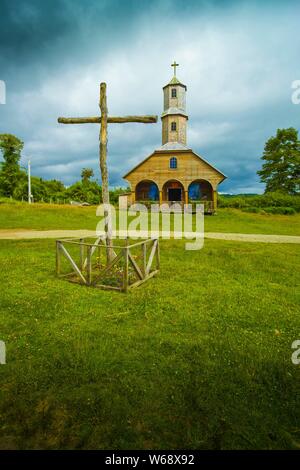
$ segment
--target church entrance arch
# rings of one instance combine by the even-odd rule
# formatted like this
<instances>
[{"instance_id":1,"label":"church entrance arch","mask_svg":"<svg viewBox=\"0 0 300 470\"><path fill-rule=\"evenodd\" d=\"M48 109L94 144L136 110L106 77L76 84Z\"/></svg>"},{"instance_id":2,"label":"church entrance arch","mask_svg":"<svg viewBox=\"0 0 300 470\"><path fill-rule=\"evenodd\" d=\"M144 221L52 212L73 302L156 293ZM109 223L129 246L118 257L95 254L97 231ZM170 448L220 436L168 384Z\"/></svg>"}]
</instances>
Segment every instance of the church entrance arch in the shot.
<instances>
[{"instance_id":1,"label":"church entrance arch","mask_svg":"<svg viewBox=\"0 0 300 470\"><path fill-rule=\"evenodd\" d=\"M136 186L135 193L136 201L158 201L159 199L159 191L158 187L155 182L154 182L150 180L144 180L139 182Z\"/></svg>"},{"instance_id":2,"label":"church entrance arch","mask_svg":"<svg viewBox=\"0 0 300 470\"><path fill-rule=\"evenodd\" d=\"M194 181L189 185L188 190L188 197L190 201L213 201L213 189L209 181L208 181L200 179Z\"/></svg>"},{"instance_id":3,"label":"church entrance arch","mask_svg":"<svg viewBox=\"0 0 300 470\"><path fill-rule=\"evenodd\" d=\"M182 184L179 181L175 180L168 180L163 186L163 201L176 202L183 202L184 200L184 188Z\"/></svg>"}]
</instances>

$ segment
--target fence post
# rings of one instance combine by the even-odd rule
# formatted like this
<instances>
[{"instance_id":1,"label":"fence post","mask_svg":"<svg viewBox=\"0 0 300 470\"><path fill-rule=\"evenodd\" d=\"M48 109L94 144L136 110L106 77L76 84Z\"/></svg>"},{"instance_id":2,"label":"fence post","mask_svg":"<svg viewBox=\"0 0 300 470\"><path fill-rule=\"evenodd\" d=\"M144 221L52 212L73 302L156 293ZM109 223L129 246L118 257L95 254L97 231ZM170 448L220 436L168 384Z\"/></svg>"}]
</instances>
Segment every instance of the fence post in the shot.
<instances>
[{"instance_id":1,"label":"fence post","mask_svg":"<svg viewBox=\"0 0 300 470\"><path fill-rule=\"evenodd\" d=\"M160 254L159 239L157 239L156 254L156 267L159 271L160 267Z\"/></svg>"},{"instance_id":2,"label":"fence post","mask_svg":"<svg viewBox=\"0 0 300 470\"><path fill-rule=\"evenodd\" d=\"M80 239L80 270L83 271L84 265L84 244L83 246L84 239Z\"/></svg>"},{"instance_id":3,"label":"fence post","mask_svg":"<svg viewBox=\"0 0 300 470\"><path fill-rule=\"evenodd\" d=\"M147 245L145 241L141 246L142 248L142 268L143 276L146 277L147 259Z\"/></svg>"},{"instance_id":4,"label":"fence post","mask_svg":"<svg viewBox=\"0 0 300 470\"><path fill-rule=\"evenodd\" d=\"M60 246L61 242L60 241L56 241L56 274L58 275L60 274L61 262L60 255L61 255L60 251Z\"/></svg>"},{"instance_id":5,"label":"fence post","mask_svg":"<svg viewBox=\"0 0 300 470\"><path fill-rule=\"evenodd\" d=\"M88 247L87 245L87 284L90 285L91 285L92 272L91 259L91 248L93 248L89 245Z\"/></svg>"},{"instance_id":6,"label":"fence post","mask_svg":"<svg viewBox=\"0 0 300 470\"><path fill-rule=\"evenodd\" d=\"M97 251L98 255L97 266L100 267L101 265L101 248L99 244L98 245Z\"/></svg>"},{"instance_id":7,"label":"fence post","mask_svg":"<svg viewBox=\"0 0 300 470\"><path fill-rule=\"evenodd\" d=\"M124 249L124 266L123 283L123 291L126 292L128 291L128 252L129 250L127 245Z\"/></svg>"}]
</instances>

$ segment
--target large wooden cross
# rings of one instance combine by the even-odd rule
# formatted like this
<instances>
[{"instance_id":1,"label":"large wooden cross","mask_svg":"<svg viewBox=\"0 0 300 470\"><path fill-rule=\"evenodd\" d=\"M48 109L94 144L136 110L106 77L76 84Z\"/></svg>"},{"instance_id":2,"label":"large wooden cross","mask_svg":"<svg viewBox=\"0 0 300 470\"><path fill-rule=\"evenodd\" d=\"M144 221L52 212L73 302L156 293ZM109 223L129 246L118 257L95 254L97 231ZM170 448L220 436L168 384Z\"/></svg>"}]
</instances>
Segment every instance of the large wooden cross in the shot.
<instances>
[{"instance_id":1,"label":"large wooden cross","mask_svg":"<svg viewBox=\"0 0 300 470\"><path fill-rule=\"evenodd\" d=\"M100 99L99 103L100 111L100 116L92 117L67 118L61 117L57 118L59 123L68 124L82 124L91 123L100 124L100 133L99 137L100 145L99 151L100 161L100 168L102 180L102 199L105 206L104 212L105 220L105 234L107 250L107 258L109 262L114 255L113 251L111 248L111 242L112 240L110 214L108 209L109 201L109 188L107 164L107 123L123 123L134 122L148 124L157 122L157 116L145 115L147 116L134 116L112 117L108 117L106 90L106 83L100 83Z\"/></svg>"}]
</instances>

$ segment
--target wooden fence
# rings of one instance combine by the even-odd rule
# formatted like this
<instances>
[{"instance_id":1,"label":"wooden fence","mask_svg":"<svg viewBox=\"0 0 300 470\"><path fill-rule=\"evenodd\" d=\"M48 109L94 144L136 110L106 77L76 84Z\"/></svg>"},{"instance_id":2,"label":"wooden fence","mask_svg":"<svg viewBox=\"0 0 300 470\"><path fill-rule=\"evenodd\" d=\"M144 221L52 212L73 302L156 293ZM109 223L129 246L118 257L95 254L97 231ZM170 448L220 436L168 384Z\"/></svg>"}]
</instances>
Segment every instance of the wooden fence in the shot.
<instances>
[{"instance_id":1,"label":"wooden fence","mask_svg":"<svg viewBox=\"0 0 300 470\"><path fill-rule=\"evenodd\" d=\"M140 285L158 273L160 268L160 264L159 243L158 239L149 239L129 244L129 240L124 240L124 244L114 245L111 246L116 256L107 264L106 247L102 237L91 240L83 238L56 240L56 272L57 276L65 278L71 282L104 289L109 289L127 292L129 289Z\"/></svg>"}]
</instances>

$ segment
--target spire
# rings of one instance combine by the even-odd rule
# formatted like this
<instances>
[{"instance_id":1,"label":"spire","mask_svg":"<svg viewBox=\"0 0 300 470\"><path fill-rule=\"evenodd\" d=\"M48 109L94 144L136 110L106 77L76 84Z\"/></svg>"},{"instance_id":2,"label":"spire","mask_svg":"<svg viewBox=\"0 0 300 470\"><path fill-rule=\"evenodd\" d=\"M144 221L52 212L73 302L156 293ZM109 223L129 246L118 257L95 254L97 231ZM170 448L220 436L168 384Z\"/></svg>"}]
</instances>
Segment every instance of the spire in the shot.
<instances>
[{"instance_id":1,"label":"spire","mask_svg":"<svg viewBox=\"0 0 300 470\"><path fill-rule=\"evenodd\" d=\"M174 69L174 75L173 77L168 84L163 87L164 88L170 85L180 85L186 89L186 86L182 83L180 82L176 76L176 69L179 65L175 60L174 61L171 65Z\"/></svg>"}]
</instances>

